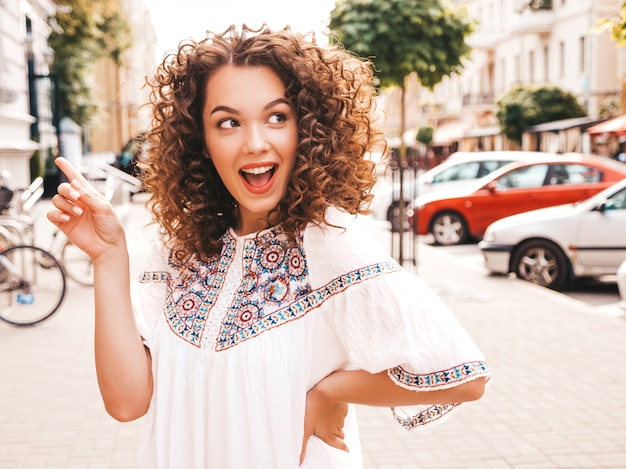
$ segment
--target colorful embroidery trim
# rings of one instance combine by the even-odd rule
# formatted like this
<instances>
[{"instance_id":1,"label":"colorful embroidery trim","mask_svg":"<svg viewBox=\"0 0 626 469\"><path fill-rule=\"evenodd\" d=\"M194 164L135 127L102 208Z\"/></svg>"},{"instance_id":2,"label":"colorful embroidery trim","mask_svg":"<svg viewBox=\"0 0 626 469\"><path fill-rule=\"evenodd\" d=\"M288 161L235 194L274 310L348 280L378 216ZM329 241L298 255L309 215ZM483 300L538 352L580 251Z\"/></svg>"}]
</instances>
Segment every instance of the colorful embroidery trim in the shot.
<instances>
[{"instance_id":1,"label":"colorful embroidery trim","mask_svg":"<svg viewBox=\"0 0 626 469\"><path fill-rule=\"evenodd\" d=\"M365 280L401 269L396 263L388 262L363 267L340 276L315 291L311 288L301 235L295 238L287 236L279 227L252 238L243 240L243 258L237 263L235 258L236 240L229 232L224 235L224 247L221 254L205 262L196 261L188 265L181 265L170 255L169 261L170 273L152 272L144 273L141 280L145 282L167 282L168 290L164 313L171 330L182 339L197 347L213 347L217 350L225 350L267 331L302 317L325 302L329 298ZM234 285L229 283L229 269L242 269L247 274ZM210 333L205 337L208 322L215 324L213 314L220 314L219 329L215 337ZM213 311L219 299L221 311ZM224 297L230 303L224 306Z\"/></svg>"},{"instance_id":2,"label":"colorful embroidery trim","mask_svg":"<svg viewBox=\"0 0 626 469\"><path fill-rule=\"evenodd\" d=\"M413 416L405 417L398 415L395 408L391 408L394 417L399 424L405 429L409 430L435 422L454 409L459 404L437 404L429 407Z\"/></svg>"},{"instance_id":3,"label":"colorful embroidery trim","mask_svg":"<svg viewBox=\"0 0 626 469\"><path fill-rule=\"evenodd\" d=\"M400 367L393 368L388 371L388 375L399 384L404 387L409 388L439 387L453 383L464 381L470 377L474 378L478 375L483 376L488 373L486 363L481 361L465 363L450 369L426 374L414 374L407 371Z\"/></svg>"},{"instance_id":4,"label":"colorful embroidery trim","mask_svg":"<svg viewBox=\"0 0 626 469\"><path fill-rule=\"evenodd\" d=\"M320 289L312 291L283 308L265 316L245 327L238 327L234 318L237 313L231 313L223 323L217 346L218 350L224 350L266 331L302 317L312 310L318 307L328 299L344 290L365 280L373 278L384 273L392 272L399 269L398 265L393 263L381 263L361 268L338 277Z\"/></svg>"},{"instance_id":5,"label":"colorful embroidery trim","mask_svg":"<svg viewBox=\"0 0 626 469\"><path fill-rule=\"evenodd\" d=\"M443 370L426 374L414 374L407 371L400 367L396 367L388 370L388 375L401 386L408 389L415 388L429 388L433 389L445 387L454 384L458 384L469 379L474 379L481 376L489 377L490 375L485 362L479 361L462 364L447 370ZM413 429L437 421L455 408L459 404L438 404L432 405L412 416L408 417L399 416L394 408L391 409L396 420L402 426L407 429Z\"/></svg>"}]
</instances>

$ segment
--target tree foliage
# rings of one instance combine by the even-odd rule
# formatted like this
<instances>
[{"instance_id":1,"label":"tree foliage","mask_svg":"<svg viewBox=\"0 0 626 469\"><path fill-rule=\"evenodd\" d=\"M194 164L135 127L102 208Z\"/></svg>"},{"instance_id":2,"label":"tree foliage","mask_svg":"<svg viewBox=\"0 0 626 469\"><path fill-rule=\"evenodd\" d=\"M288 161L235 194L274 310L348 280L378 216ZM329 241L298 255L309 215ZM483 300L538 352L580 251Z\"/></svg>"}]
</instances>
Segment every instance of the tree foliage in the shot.
<instances>
[{"instance_id":1,"label":"tree foliage","mask_svg":"<svg viewBox=\"0 0 626 469\"><path fill-rule=\"evenodd\" d=\"M91 93L91 81L97 60L109 56L116 64L121 65L123 53L132 45L131 28L122 11L118 0L56 0L59 7L55 17L58 28L52 32L49 38L49 44L56 54L50 72L57 75L59 84L59 108L62 116L69 117L80 125L89 124L98 110Z\"/></svg>"},{"instance_id":2,"label":"tree foliage","mask_svg":"<svg viewBox=\"0 0 626 469\"><path fill-rule=\"evenodd\" d=\"M498 110L496 116L500 123L501 130L510 140L521 143L523 133L531 126L553 121L586 116L587 112L574 95L555 86L549 85L517 85L512 88L497 102Z\"/></svg>"},{"instance_id":3,"label":"tree foliage","mask_svg":"<svg viewBox=\"0 0 626 469\"><path fill-rule=\"evenodd\" d=\"M615 41L618 46L622 47L626 46L626 1L621 6L621 11L617 14L606 18L600 19L597 23L595 28L598 33L602 32L606 30L610 31L612 40Z\"/></svg>"},{"instance_id":4,"label":"tree foliage","mask_svg":"<svg viewBox=\"0 0 626 469\"><path fill-rule=\"evenodd\" d=\"M454 9L443 5L440 0L337 0L330 16L329 28L335 35L334 39L358 56L369 58L375 66L382 87L397 86L401 89L400 112L400 162L399 217L404 219L404 180L402 172L406 163L406 145L404 141L406 111L405 106L406 78L415 73L422 86L431 89L446 77L461 71L463 58L469 56L471 49L464 40L475 28L465 8ZM403 243L399 244L398 258L403 261ZM404 223L399 223L399 239L403 239Z\"/></svg>"},{"instance_id":5,"label":"tree foliage","mask_svg":"<svg viewBox=\"0 0 626 469\"><path fill-rule=\"evenodd\" d=\"M465 8L455 9L444 7L439 0L338 0L331 13L329 27L340 43L359 56L371 58L378 71L378 76L383 86L403 86L405 77L416 71L420 84L431 89L445 77L461 71L463 58L467 57L471 50L464 40L475 28Z\"/></svg>"},{"instance_id":6,"label":"tree foliage","mask_svg":"<svg viewBox=\"0 0 626 469\"><path fill-rule=\"evenodd\" d=\"M430 126L420 126L416 134L416 141L425 145L429 145L432 143L434 132L434 128Z\"/></svg>"}]
</instances>

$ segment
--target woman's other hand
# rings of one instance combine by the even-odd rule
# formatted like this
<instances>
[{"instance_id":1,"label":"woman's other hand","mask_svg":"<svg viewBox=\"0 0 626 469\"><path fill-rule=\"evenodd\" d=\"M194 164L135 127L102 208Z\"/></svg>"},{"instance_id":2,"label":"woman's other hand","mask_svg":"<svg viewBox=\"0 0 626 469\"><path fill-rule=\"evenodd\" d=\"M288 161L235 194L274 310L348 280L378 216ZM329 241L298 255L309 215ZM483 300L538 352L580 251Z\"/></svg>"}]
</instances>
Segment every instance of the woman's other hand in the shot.
<instances>
[{"instance_id":1,"label":"woman's other hand","mask_svg":"<svg viewBox=\"0 0 626 469\"><path fill-rule=\"evenodd\" d=\"M304 461L306 454L306 448L309 438L313 435L319 438L327 444L341 450L348 451L348 447L343 440L344 436L343 428L348 409L347 403L340 402L336 402L327 396L316 386L307 393L304 428L304 435L300 460L300 465Z\"/></svg>"},{"instance_id":2,"label":"woman's other hand","mask_svg":"<svg viewBox=\"0 0 626 469\"><path fill-rule=\"evenodd\" d=\"M60 157L54 161L70 182L61 183L58 187L58 193L51 199L54 207L47 214L47 218L56 226L79 248L88 254L94 262L111 249L118 247L126 249L124 229L111 204L82 175L69 161Z\"/></svg>"}]
</instances>

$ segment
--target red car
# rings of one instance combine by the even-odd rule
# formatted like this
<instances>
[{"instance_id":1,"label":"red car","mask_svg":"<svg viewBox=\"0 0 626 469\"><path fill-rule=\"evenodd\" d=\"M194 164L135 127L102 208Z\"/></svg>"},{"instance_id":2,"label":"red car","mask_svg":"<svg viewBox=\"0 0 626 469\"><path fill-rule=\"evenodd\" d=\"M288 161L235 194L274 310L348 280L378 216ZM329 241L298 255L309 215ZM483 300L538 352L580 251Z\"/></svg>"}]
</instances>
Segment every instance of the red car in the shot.
<instances>
[{"instance_id":1,"label":"red car","mask_svg":"<svg viewBox=\"0 0 626 469\"><path fill-rule=\"evenodd\" d=\"M408 207L409 222L416 234L424 235L431 232L437 244L444 245L460 244L472 239L480 239L488 226L498 219L526 211L584 200L626 177L626 164L605 157L574 154L554 155L547 154L545 159L511 163L480 180L475 185L456 191L446 191L420 196Z\"/></svg>"}]
</instances>

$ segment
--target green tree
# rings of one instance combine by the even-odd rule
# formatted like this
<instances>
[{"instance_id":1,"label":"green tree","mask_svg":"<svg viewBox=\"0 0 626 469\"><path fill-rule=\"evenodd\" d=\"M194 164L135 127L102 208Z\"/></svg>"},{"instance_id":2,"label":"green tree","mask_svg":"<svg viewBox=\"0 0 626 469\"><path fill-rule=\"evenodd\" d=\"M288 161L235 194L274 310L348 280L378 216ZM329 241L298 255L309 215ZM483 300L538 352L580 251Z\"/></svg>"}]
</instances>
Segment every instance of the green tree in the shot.
<instances>
[{"instance_id":1,"label":"green tree","mask_svg":"<svg viewBox=\"0 0 626 469\"><path fill-rule=\"evenodd\" d=\"M433 127L429 126L420 126L417 132L416 137L416 141L423 144L427 146L431 144L433 137L434 131Z\"/></svg>"},{"instance_id":2,"label":"green tree","mask_svg":"<svg viewBox=\"0 0 626 469\"><path fill-rule=\"evenodd\" d=\"M574 95L555 86L549 85L527 85L521 84L513 87L497 102L498 110L496 116L499 121L502 132L511 140L521 144L523 134L530 126L552 121L586 116L587 112Z\"/></svg>"},{"instance_id":3,"label":"green tree","mask_svg":"<svg viewBox=\"0 0 626 469\"><path fill-rule=\"evenodd\" d=\"M61 116L70 118L80 125L90 124L98 108L91 94L91 80L95 66L98 60L104 57L110 57L116 64L121 65L123 53L132 45L131 29L122 11L118 0L56 0L60 6L55 17L58 27L49 36L49 45L55 51L54 61L50 71L57 75L59 84L59 105Z\"/></svg>"},{"instance_id":4,"label":"green tree","mask_svg":"<svg viewBox=\"0 0 626 469\"><path fill-rule=\"evenodd\" d=\"M406 147L403 137L406 126L406 111L405 107L406 79L415 72L422 86L431 89L446 77L461 71L463 59L469 56L472 50L464 40L474 31L474 23L469 19L466 8L455 9L445 5L439 0L338 0L330 15L329 28L337 41L347 49L362 57L370 58L375 66L382 87L398 86L401 90L400 157L400 198L399 202L400 218L404 218L403 170L406 163ZM403 261L402 244L400 242L399 259ZM401 237L404 223L400 223Z\"/></svg>"},{"instance_id":5,"label":"green tree","mask_svg":"<svg viewBox=\"0 0 626 469\"><path fill-rule=\"evenodd\" d=\"M600 33L606 30L610 31L612 40L615 41L618 46L622 47L626 46L626 1L621 6L621 11L615 15L605 18L600 19L596 24L596 32Z\"/></svg>"}]
</instances>

